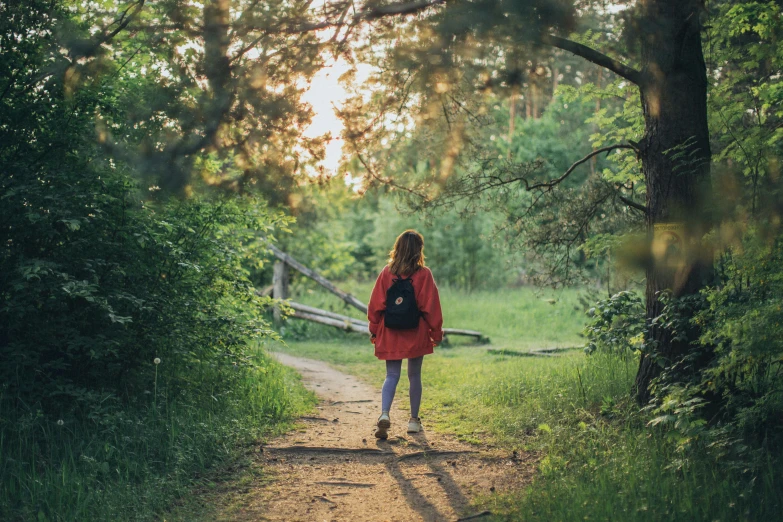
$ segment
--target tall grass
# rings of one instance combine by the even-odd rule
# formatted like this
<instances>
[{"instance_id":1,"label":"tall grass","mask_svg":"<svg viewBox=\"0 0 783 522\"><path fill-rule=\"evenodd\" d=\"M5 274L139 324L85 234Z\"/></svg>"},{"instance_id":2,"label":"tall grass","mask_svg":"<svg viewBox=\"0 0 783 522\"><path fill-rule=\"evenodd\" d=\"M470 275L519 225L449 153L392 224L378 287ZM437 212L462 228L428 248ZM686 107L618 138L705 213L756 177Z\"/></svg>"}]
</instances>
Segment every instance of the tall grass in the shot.
<instances>
[{"instance_id":1,"label":"tall grass","mask_svg":"<svg viewBox=\"0 0 783 522\"><path fill-rule=\"evenodd\" d=\"M242 444L286 428L289 420L312 404L312 396L301 388L294 373L258 352L253 366L237 369L232 387L211 386L212 391L197 395L186 389L172 389L159 381L156 400L151 374L149 401L129 409L111 408L78 421L67 419L52 421L34 411L15 423L0 422L0 520L74 521L91 520L150 520L217 466L236 457Z\"/></svg>"},{"instance_id":2,"label":"tall grass","mask_svg":"<svg viewBox=\"0 0 783 522\"><path fill-rule=\"evenodd\" d=\"M498 393L498 382L491 383L485 396L489 416L499 413L508 417L491 425L505 441L523 441L530 447L543 451L538 477L526 491L495 500L495 509L506 514L513 520L709 520L760 520L777 517L783 507L783 490L780 485L781 474L775 465L780 457L767 452L764 466L754 469L747 463L716 459L715 454L704 447L683 453L668 430L648 427L648 419L628 397L635 364L626 374L626 361L611 355L595 355L564 361L557 369L530 368L522 372L511 393ZM581 382L573 377L574 370L580 370Z\"/></svg>"}]
</instances>

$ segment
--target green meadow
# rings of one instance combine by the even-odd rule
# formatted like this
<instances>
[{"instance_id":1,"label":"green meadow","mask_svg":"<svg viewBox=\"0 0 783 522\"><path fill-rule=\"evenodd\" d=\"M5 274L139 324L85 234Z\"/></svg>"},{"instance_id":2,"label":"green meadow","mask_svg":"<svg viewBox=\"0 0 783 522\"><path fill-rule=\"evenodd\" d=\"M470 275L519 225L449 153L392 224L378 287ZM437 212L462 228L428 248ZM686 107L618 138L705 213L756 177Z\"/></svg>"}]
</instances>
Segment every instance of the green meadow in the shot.
<instances>
[{"instance_id":1,"label":"green meadow","mask_svg":"<svg viewBox=\"0 0 783 522\"><path fill-rule=\"evenodd\" d=\"M575 347L582 344L581 331L585 321L585 307L580 301L580 297L587 295L587 291L571 288L556 290L529 287L468 292L447 287L439 289L444 317L444 327L477 330L490 337L493 348L525 351L533 349L565 347ZM298 302L362 319L366 319L360 311L344 304L333 295L308 287L299 291L293 300ZM334 338L336 334L332 328L294 320L287 325L288 332L299 338ZM373 284L349 282L339 285L343 289L367 303ZM448 340L454 344L464 344L468 338L455 336Z\"/></svg>"}]
</instances>

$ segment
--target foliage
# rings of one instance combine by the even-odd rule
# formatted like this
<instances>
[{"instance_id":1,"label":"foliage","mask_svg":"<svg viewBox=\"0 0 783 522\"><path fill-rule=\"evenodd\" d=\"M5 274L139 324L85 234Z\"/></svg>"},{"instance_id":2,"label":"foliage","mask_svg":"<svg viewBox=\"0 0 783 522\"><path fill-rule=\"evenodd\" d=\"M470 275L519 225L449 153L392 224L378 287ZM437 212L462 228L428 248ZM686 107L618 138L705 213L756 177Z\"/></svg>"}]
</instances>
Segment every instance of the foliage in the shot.
<instances>
[{"instance_id":1,"label":"foliage","mask_svg":"<svg viewBox=\"0 0 783 522\"><path fill-rule=\"evenodd\" d=\"M703 291L704 301L693 321L701 331L700 345L665 373L655 387L656 399L649 408L658 416L651 423L669 425L678 437L680 446L708 447L714 457L725 460L730 464L752 470L765 465L765 453L759 450L763 447L773 452L780 452L780 420L783 414L783 395L780 365L783 349L776 334L781 322L781 309L783 254L779 240L771 245L758 242L757 236L747 240L745 250L725 253L722 263L722 284ZM689 370L697 359L705 371L697 373Z\"/></svg>"},{"instance_id":2,"label":"foliage","mask_svg":"<svg viewBox=\"0 0 783 522\"><path fill-rule=\"evenodd\" d=\"M317 270L328 279L339 280L354 278L362 278L366 277L364 261L366 254L363 243L367 241L372 233L372 218L367 215L357 216L361 208L367 208L340 178L332 178L316 184L301 184L291 196L291 204L287 211L296 220L291 226L291 234L280 238L280 247L304 264ZM294 275L294 281L312 288L312 283Z\"/></svg>"},{"instance_id":3,"label":"foliage","mask_svg":"<svg viewBox=\"0 0 783 522\"><path fill-rule=\"evenodd\" d=\"M624 291L616 294L605 300L597 302L586 314L592 319L586 326L584 332L588 342L584 349L585 353L591 354L599 350L621 355L625 352L639 350L643 344L646 322L644 318L644 305L640 296L634 292Z\"/></svg>"},{"instance_id":4,"label":"foliage","mask_svg":"<svg viewBox=\"0 0 783 522\"><path fill-rule=\"evenodd\" d=\"M511 258L494 237L495 216L488 212L461 217L455 209L424 215L410 212L396 204L394 195L382 190L368 192L361 196L356 193L340 179L335 178L318 186L302 186L293 194L297 204L288 212L297 219L291 227L291 235L280 238L280 247L308 266L313 267L329 279L346 281L357 280L374 280L388 258L388 253L398 235L407 228L415 228L425 235L425 255L439 285L463 288L470 290L498 288L521 279L525 271L511 269ZM317 285L293 273L294 292L317 290ZM270 282L272 275L268 270L254 274L258 281Z\"/></svg>"},{"instance_id":5,"label":"foliage","mask_svg":"<svg viewBox=\"0 0 783 522\"><path fill-rule=\"evenodd\" d=\"M101 148L132 167L135 172L164 189L185 193L206 185L238 190L262 191L271 203L285 202L296 181L293 176L311 168L323 154L323 137L307 138L303 134L313 112L301 101L302 88L323 63L322 45L314 34L280 30L281 26L303 23L303 2L267 1L261 10L252 0L234 0L193 4L176 1L157 2L105 0L91 3L63 1L68 10L58 31L57 46L49 58L56 72L54 82L64 73L66 90L76 93L87 85L104 86L107 96L92 114Z\"/></svg>"},{"instance_id":6,"label":"foliage","mask_svg":"<svg viewBox=\"0 0 783 522\"><path fill-rule=\"evenodd\" d=\"M23 166L4 182L2 213L4 250L0 256L2 299L0 310L1 402L0 451L3 456L2 519L53 520L147 518L190 484L192 474L233 455L232 443L253 438L297 409L279 369L268 360L251 358L252 339L273 334L260 314L270 301L256 296L247 276L260 248L256 234L286 221L250 199L231 197L138 203L139 192L123 172L66 156L32 179L25 178Z\"/></svg>"},{"instance_id":7,"label":"foliage","mask_svg":"<svg viewBox=\"0 0 783 522\"><path fill-rule=\"evenodd\" d=\"M269 215L261 207L233 198L143 205L133 204L134 190L121 176L110 171L73 173L53 170L26 184L17 174L11 189L4 194L3 221L9 225L3 241L8 245L0 261L3 268L2 347L5 362L1 368L7 399L21 400L34 411L38 406L51 414L90 408L109 399L135 397L142 386L139 375L148 373L154 357L166 358L172 376L199 360L241 364L246 338L271 333L258 313L268 303L255 295L242 265L258 248L254 233L269 228L281 218ZM54 202L50 196L55 193L62 197Z\"/></svg>"},{"instance_id":8,"label":"foliage","mask_svg":"<svg viewBox=\"0 0 783 522\"><path fill-rule=\"evenodd\" d=\"M597 130L588 138L595 149L617 143L640 140L644 126L641 107L634 97L634 87L625 82L618 80L603 86L588 83L576 86L564 85L558 89L564 103L583 103L593 101L596 105L596 110L583 121ZM635 186L631 193L639 193L640 199L644 199L644 180L635 154L630 150L619 150L613 157L613 161L603 169L602 175L606 180L625 185Z\"/></svg>"},{"instance_id":9,"label":"foliage","mask_svg":"<svg viewBox=\"0 0 783 522\"><path fill-rule=\"evenodd\" d=\"M783 144L783 128L779 125L783 114L780 108L783 101L783 81L779 74L783 64L783 54L778 43L783 34L783 17L779 2L738 2L714 1L712 8L716 10L715 22L706 35L707 58L713 72L714 84L709 100L711 115L711 131L718 146L714 160L719 164L733 167L741 176L721 191L721 196L730 204L742 206L736 212L758 215L761 209L768 208L778 194L773 177L777 175Z\"/></svg>"},{"instance_id":10,"label":"foliage","mask_svg":"<svg viewBox=\"0 0 783 522\"><path fill-rule=\"evenodd\" d=\"M715 348L715 361L707 371L702 384L706 390L720 395L724 401L724 415L729 419L734 418L741 433L764 439L779 431L783 410L783 390L781 386L781 368L783 353L783 343L777 334L783 322L783 245L779 239L772 245L754 243L753 239L748 239L745 252L729 252L725 258L726 283L721 287L708 290L705 294L709 305L695 320L702 326L701 345Z\"/></svg>"},{"instance_id":11,"label":"foliage","mask_svg":"<svg viewBox=\"0 0 783 522\"><path fill-rule=\"evenodd\" d=\"M177 199L141 181L138 173L161 175L187 171L191 160L209 174L219 170L221 155L199 154L204 147L170 150L167 145L202 134L206 120L171 100L197 100L214 109L212 95L198 92L196 78L187 90L161 71L166 52L141 26L135 26L136 48L124 39L124 22L150 22L141 2L132 3L118 20L112 3L32 2L0 4L0 68L5 79L0 96L0 381L1 518L11 520L148 519L191 483L193 475L237 453L233 444L251 439L285 420L302 404L284 371L254 351L256 339L275 336L261 315L271 300L257 296L249 276L260 267L258 234L271 235L291 221L251 195L223 194ZM285 111L272 118L279 123L291 115ZM155 11L172 7L169 3L154 3ZM118 29L112 38L101 22ZM171 45L182 44L180 37L172 37Z\"/></svg>"},{"instance_id":12,"label":"foliage","mask_svg":"<svg viewBox=\"0 0 783 522\"><path fill-rule=\"evenodd\" d=\"M514 281L516 274L509 267L509 257L503 249L493 238L493 216L489 213L477 214L469 217L461 218L456 211L445 211L423 216L398 213L390 201L383 200L378 203L378 211L374 220L375 230L369 241L376 255L375 260L376 269L386 263L389 251L397 235L407 228L415 228L425 236L425 256L439 285L456 287L470 291L502 287Z\"/></svg>"}]
</instances>

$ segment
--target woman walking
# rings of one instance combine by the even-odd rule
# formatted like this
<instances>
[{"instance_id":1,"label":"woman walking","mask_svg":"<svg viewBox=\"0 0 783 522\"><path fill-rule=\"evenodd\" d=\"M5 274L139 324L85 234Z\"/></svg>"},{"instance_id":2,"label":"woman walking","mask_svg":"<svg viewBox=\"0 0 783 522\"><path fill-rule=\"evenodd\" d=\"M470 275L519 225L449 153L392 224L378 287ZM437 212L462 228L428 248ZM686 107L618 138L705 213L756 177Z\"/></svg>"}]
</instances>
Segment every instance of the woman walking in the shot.
<instances>
[{"instance_id":1,"label":"woman walking","mask_svg":"<svg viewBox=\"0 0 783 522\"><path fill-rule=\"evenodd\" d=\"M425 264L423 236L414 230L406 230L396 240L387 264L381 272L374 286L368 308L369 327L377 358L386 361L386 377L382 390L382 411L377 423L376 438L386 439L391 423L389 413L401 373L402 359L408 359L408 375L410 386L410 403L411 417L408 424L408 433L419 433L422 428L419 418L419 409L422 395L421 370L424 356L433 353L433 348L441 342L443 336L442 327L443 321L438 292L432 274Z\"/></svg>"}]
</instances>

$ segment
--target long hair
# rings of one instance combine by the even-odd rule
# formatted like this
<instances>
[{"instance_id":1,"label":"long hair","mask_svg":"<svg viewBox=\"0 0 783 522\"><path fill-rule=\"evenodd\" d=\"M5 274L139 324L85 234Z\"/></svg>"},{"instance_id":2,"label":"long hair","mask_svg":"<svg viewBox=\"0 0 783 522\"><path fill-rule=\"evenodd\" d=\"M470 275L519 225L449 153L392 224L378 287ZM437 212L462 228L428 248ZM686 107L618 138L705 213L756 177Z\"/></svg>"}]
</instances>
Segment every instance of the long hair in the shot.
<instances>
[{"instance_id":1,"label":"long hair","mask_svg":"<svg viewBox=\"0 0 783 522\"><path fill-rule=\"evenodd\" d=\"M424 244L424 239L422 235L415 230L409 229L398 236L395 242L394 246L389 255L388 265L392 274L399 276L410 276L421 267L425 267Z\"/></svg>"}]
</instances>

